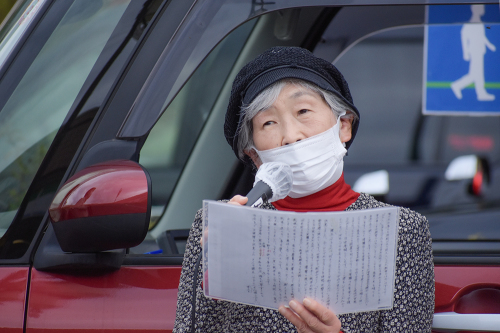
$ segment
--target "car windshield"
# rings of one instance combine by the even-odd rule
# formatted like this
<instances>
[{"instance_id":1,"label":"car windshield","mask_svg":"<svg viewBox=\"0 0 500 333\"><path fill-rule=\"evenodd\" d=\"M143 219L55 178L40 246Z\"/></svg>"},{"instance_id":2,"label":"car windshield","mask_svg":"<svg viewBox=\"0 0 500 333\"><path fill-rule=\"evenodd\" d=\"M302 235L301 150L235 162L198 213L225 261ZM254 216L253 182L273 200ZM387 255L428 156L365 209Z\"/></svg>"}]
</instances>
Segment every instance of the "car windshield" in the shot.
<instances>
[{"instance_id":1,"label":"car windshield","mask_svg":"<svg viewBox=\"0 0 500 333\"><path fill-rule=\"evenodd\" d=\"M0 153L2 157L0 161L0 236L6 231L13 219L34 177L56 134L95 63L128 5L129 1L116 0L96 1L76 0L69 8L21 79L0 111ZM32 17L43 1L35 1L26 9L1 45L0 59L5 59L26 27L25 21Z\"/></svg>"}]
</instances>

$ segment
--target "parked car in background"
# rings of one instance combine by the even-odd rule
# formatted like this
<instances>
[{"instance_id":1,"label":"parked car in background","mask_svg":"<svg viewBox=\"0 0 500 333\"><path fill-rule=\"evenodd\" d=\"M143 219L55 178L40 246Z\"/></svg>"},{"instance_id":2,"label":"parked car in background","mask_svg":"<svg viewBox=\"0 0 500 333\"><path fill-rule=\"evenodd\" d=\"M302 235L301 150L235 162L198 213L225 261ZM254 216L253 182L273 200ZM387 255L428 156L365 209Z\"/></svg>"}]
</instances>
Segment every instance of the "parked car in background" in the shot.
<instances>
[{"instance_id":1,"label":"parked car in background","mask_svg":"<svg viewBox=\"0 0 500 333\"><path fill-rule=\"evenodd\" d=\"M435 259L436 295L435 331L493 331L500 328L500 90L499 51L484 53L485 90L496 99L479 102L472 86L462 90L459 99L450 85L468 72L468 63L463 59L460 30L471 18L471 1L373 0L205 0L21 0L0 33L0 226L0 332L90 331L172 331L175 316L177 288L188 229L203 199L220 199L246 193L252 185L252 171L237 161L223 136L222 126L232 81L239 69L258 54L274 45L301 46L332 62L345 74L361 116L360 129L345 161L345 178L356 190L370 193L387 203L413 208L429 218ZM482 19L485 35L499 50L500 12L497 0L487 1Z\"/></svg>"}]
</instances>

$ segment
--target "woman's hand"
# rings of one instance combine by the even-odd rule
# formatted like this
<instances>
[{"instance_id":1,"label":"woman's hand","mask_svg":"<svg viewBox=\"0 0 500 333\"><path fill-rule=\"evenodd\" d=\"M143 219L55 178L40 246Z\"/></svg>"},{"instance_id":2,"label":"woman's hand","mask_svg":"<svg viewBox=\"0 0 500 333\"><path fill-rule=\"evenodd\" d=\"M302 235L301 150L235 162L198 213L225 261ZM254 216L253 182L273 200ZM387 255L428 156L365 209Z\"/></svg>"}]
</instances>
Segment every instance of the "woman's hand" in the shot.
<instances>
[{"instance_id":1,"label":"woman's hand","mask_svg":"<svg viewBox=\"0 0 500 333\"><path fill-rule=\"evenodd\" d=\"M340 332L341 327L341 323L337 316L330 310L316 301L306 297L301 305L296 299L289 302L290 309L280 305L279 312L294 325L299 333L322 332L332 332L336 333Z\"/></svg>"},{"instance_id":2,"label":"woman's hand","mask_svg":"<svg viewBox=\"0 0 500 333\"><path fill-rule=\"evenodd\" d=\"M234 197L230 199L229 204L238 205L244 205L248 202L248 198L240 195L235 195Z\"/></svg>"},{"instance_id":3,"label":"woman's hand","mask_svg":"<svg viewBox=\"0 0 500 333\"><path fill-rule=\"evenodd\" d=\"M240 195L236 195L228 202L229 204L238 205L244 205L248 202L248 198ZM201 237L200 240L200 245L203 246L203 238L205 237ZM205 232L207 232L206 230Z\"/></svg>"}]
</instances>

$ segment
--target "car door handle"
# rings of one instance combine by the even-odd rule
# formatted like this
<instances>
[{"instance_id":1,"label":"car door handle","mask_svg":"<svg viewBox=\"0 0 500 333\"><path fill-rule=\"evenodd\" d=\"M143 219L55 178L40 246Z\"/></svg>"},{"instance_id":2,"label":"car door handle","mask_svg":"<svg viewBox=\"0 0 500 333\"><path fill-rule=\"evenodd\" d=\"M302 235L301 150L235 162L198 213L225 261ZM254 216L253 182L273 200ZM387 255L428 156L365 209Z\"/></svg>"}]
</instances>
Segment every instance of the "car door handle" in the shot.
<instances>
[{"instance_id":1,"label":"car door handle","mask_svg":"<svg viewBox=\"0 0 500 333\"><path fill-rule=\"evenodd\" d=\"M454 312L445 312L443 313L435 313L433 321L432 328L450 332L459 331L465 331L469 330L474 331L494 331L498 332L500 328L500 314L461 314Z\"/></svg>"}]
</instances>

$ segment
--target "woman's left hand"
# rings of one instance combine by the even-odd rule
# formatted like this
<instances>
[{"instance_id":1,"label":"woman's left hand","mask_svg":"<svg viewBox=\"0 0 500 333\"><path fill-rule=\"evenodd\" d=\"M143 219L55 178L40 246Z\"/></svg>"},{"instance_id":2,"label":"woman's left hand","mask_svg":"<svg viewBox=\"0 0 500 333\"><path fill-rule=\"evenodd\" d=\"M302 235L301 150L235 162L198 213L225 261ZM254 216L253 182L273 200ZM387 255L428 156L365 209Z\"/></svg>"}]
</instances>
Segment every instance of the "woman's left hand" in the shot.
<instances>
[{"instance_id":1,"label":"woman's left hand","mask_svg":"<svg viewBox=\"0 0 500 333\"><path fill-rule=\"evenodd\" d=\"M336 333L340 332L341 327L341 323L337 316L330 310L316 301L306 297L301 305L296 299L289 302L290 309L280 305L279 312L293 324L297 329L299 333L322 332L332 332Z\"/></svg>"}]
</instances>

